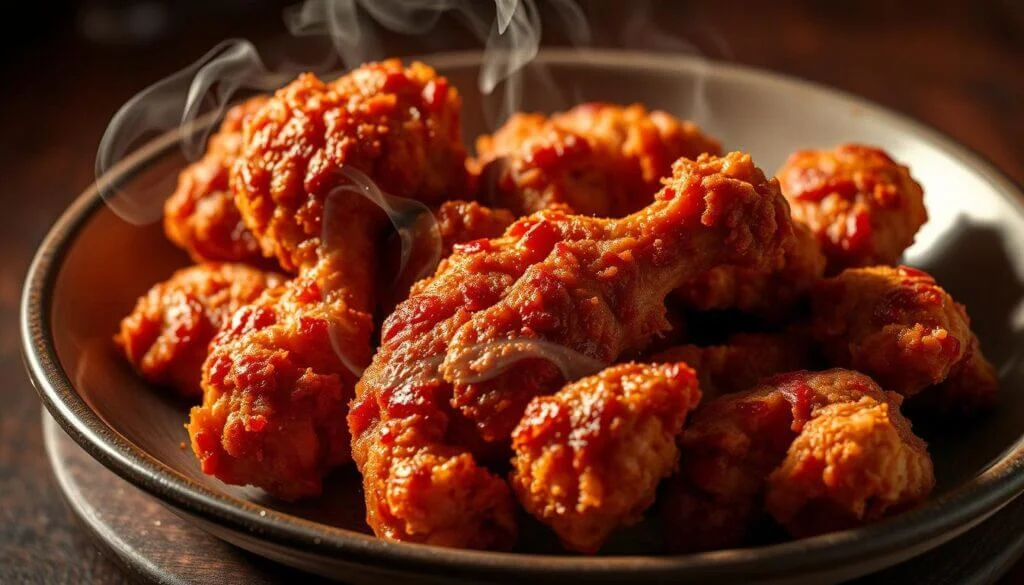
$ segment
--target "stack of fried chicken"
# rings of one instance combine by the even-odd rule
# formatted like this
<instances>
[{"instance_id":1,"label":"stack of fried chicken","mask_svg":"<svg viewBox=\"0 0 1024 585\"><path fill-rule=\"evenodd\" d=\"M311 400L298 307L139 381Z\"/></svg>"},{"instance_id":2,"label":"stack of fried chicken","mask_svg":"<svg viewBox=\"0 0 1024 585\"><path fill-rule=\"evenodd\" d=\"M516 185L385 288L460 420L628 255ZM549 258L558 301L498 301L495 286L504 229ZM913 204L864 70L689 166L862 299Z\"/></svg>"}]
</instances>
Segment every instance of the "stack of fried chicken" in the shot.
<instances>
[{"instance_id":1,"label":"stack of fried chicken","mask_svg":"<svg viewBox=\"0 0 1024 585\"><path fill-rule=\"evenodd\" d=\"M902 411L937 417L982 410L995 402L997 381L961 306L926 273L896 264L927 218L921 188L903 166L875 147L856 145L795 152L773 179L744 152L727 152L694 124L639 105L584 104L554 115L516 114L493 134L478 138L473 158L461 141L459 92L427 65L389 60L360 67L329 83L305 74L271 96L254 98L230 110L203 158L185 169L166 205L165 232L197 262L152 288L123 321L115 340L142 377L196 402L186 426L202 470L230 484L252 485L285 500L318 496L329 471L354 463L364 480L367 523L382 539L496 550L514 547L523 510L551 528L567 550L595 554L615 530L651 515L660 519L667 551L681 552L751 545L767 525L801 537L865 524L913 506L927 497L935 482L930 454ZM395 270L395 221L378 203L343 185L364 176L388 197L431 209L433 221L416 221L434 247L419 257L442 259L418 282Z\"/></svg>"}]
</instances>

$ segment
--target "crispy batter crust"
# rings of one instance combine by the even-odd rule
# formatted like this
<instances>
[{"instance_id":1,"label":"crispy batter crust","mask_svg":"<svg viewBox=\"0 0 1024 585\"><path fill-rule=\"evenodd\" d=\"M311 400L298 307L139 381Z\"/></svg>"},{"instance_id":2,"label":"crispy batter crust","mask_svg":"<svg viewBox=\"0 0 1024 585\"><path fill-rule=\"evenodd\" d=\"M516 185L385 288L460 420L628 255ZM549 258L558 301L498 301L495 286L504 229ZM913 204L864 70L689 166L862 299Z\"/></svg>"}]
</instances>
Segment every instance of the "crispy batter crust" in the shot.
<instances>
[{"instance_id":1,"label":"crispy batter crust","mask_svg":"<svg viewBox=\"0 0 1024 585\"><path fill-rule=\"evenodd\" d=\"M236 206L229 185L230 170L241 150L243 125L267 100L267 96L259 96L250 99L228 110L220 127L209 139L206 151L201 159L189 165L179 174L177 188L164 204L164 228L168 239L187 251L195 262L210 261L241 262L270 267L272 262L263 257L257 240L246 227Z\"/></svg>"},{"instance_id":2,"label":"crispy batter crust","mask_svg":"<svg viewBox=\"0 0 1024 585\"><path fill-rule=\"evenodd\" d=\"M934 486L933 466L924 442L912 433L910 422L899 413L902 396L882 390L868 376L848 370L836 369L820 372L795 372L771 378L750 391L722 396L698 409L681 439L681 472L667 488L661 506L667 542L673 550L706 550L740 545L765 512L795 536L805 536L849 527L874 520L923 500Z\"/></svg>"},{"instance_id":3,"label":"crispy batter crust","mask_svg":"<svg viewBox=\"0 0 1024 585\"><path fill-rule=\"evenodd\" d=\"M916 232L928 220L921 186L911 178L908 168L895 162L882 150L864 145L846 144L831 150L801 150L793 153L777 174L784 193L792 205L794 217L807 224L817 239L828 261L827 272L834 275L844 268L896 263L905 249L913 243Z\"/></svg>"},{"instance_id":4,"label":"crispy batter crust","mask_svg":"<svg viewBox=\"0 0 1024 585\"><path fill-rule=\"evenodd\" d=\"M582 215L620 217L645 207L660 187L661 178L670 175L673 162L682 157L693 159L703 153L720 154L718 141L705 135L692 122L679 120L662 111L648 111L641 105L622 106L602 103L586 103L549 117L539 114L515 114L493 134L477 138L477 163L483 170L483 189L489 189L488 179L493 179L493 191L483 193L484 199L520 215L527 214L562 204Z\"/></svg>"},{"instance_id":5,"label":"crispy batter crust","mask_svg":"<svg viewBox=\"0 0 1024 585\"><path fill-rule=\"evenodd\" d=\"M443 266L430 283L400 305L383 325L380 348L360 382L349 420L353 436L353 457L363 474L369 524L381 537L477 548L510 546L515 534L513 507L505 482L472 462L491 445L505 446L530 399L559 389L564 375L543 351L545 344L568 349L585 361L608 365L627 349L641 349L652 336L665 328L664 296L695 273L725 262L755 267L780 265L784 243L794 237L786 205L776 186L742 153L677 162L674 174L649 207L620 220L605 220L546 210L513 224L502 238L461 247ZM433 509L409 508L406 476L421 477L430 493L451 495L445 503L432 499ZM498 368L522 339L542 349L507 368ZM460 463L437 484L434 467L456 458ZM483 503L468 509L467 499Z\"/></svg>"},{"instance_id":6,"label":"crispy batter crust","mask_svg":"<svg viewBox=\"0 0 1024 585\"><path fill-rule=\"evenodd\" d=\"M912 267L880 267L848 269L837 276L819 283L812 293L813 319L812 333L820 343L826 355L834 365L852 368L870 375L885 387L911 397L949 378L951 374L986 381L975 389L978 394L995 394L995 381L991 366L982 355L964 307L959 304L926 273ZM954 379L949 387L962 384ZM968 367L966 359L976 362Z\"/></svg>"},{"instance_id":7,"label":"crispy batter crust","mask_svg":"<svg viewBox=\"0 0 1024 585\"><path fill-rule=\"evenodd\" d=\"M259 297L264 290L278 285L284 280L281 276L239 264L205 263L178 270L167 280L154 286L138 300L132 313L122 320L115 341L127 358L144 379L152 383L171 387L180 395L191 398L201 396L200 380L202 363L208 352L208 344L221 326L235 310Z\"/></svg>"},{"instance_id":8,"label":"crispy batter crust","mask_svg":"<svg viewBox=\"0 0 1024 585\"><path fill-rule=\"evenodd\" d=\"M635 523L653 502L658 483L674 471L678 460L676 437L681 432L687 413L696 407L701 395L694 372L685 364L628 364L615 365L597 374L572 383L550 396L538 397L531 401L513 435L513 471L509 479L516 496L528 512L552 527L568 550L595 554L614 528Z\"/></svg>"},{"instance_id":9,"label":"crispy batter crust","mask_svg":"<svg viewBox=\"0 0 1024 585\"><path fill-rule=\"evenodd\" d=\"M760 317L772 322L780 322L791 317L796 307L806 299L813 284L823 277L825 266L825 259L816 240L807 227L799 221L795 221L794 226L797 237L785 251L784 264L780 269L766 272L728 266L715 267L679 288L676 293L683 305L697 310L734 309Z\"/></svg>"},{"instance_id":10,"label":"crispy batter crust","mask_svg":"<svg viewBox=\"0 0 1024 585\"><path fill-rule=\"evenodd\" d=\"M384 193L433 205L465 195L467 189L466 152L460 140L460 99L457 91L429 67L418 62L404 68L398 59L364 65L328 84L306 73L279 91L246 123L244 147L232 172L231 183L237 203L249 228L255 233L266 255L276 256L287 270L299 270L317 263L324 226L324 205L334 188L345 182L338 170L348 165L368 175ZM352 228L352 223L339 221L336 231Z\"/></svg>"}]
</instances>

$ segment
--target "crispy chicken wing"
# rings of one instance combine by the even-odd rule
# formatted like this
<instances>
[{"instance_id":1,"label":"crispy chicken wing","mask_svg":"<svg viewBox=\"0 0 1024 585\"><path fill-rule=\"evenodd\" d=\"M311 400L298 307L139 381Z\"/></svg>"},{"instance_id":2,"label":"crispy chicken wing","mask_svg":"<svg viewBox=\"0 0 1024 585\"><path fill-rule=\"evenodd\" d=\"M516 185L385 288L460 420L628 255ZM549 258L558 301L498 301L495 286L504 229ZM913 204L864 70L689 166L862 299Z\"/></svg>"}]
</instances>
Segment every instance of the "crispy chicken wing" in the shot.
<instances>
[{"instance_id":1,"label":"crispy chicken wing","mask_svg":"<svg viewBox=\"0 0 1024 585\"><path fill-rule=\"evenodd\" d=\"M722 395L750 389L763 379L777 374L805 369L811 365L811 355L810 340L797 333L744 333L731 336L724 345L700 346L689 344L667 349L652 356L650 360L657 363L666 362L685 362L696 371L706 400Z\"/></svg>"},{"instance_id":2,"label":"crispy chicken wing","mask_svg":"<svg viewBox=\"0 0 1024 585\"><path fill-rule=\"evenodd\" d=\"M460 99L457 91L425 64L413 63L405 69L397 59L364 65L328 84L307 73L276 93L247 123L244 148L231 176L237 204L266 254L276 256L287 270L307 268L318 262L327 197L343 181L338 170L348 166L368 175L385 194L412 199L430 206L465 195L468 188L465 147L460 143ZM342 229L359 227L343 222Z\"/></svg>"},{"instance_id":3,"label":"crispy chicken wing","mask_svg":"<svg viewBox=\"0 0 1024 585\"><path fill-rule=\"evenodd\" d=\"M620 217L646 207L660 187L660 180L671 173L671 164L681 157L694 158L703 153L720 154L719 143L701 132L694 123L680 120L662 111L649 112L639 104L627 106L589 102L549 117L539 114L515 114L493 134L479 137L476 144L478 159L484 178L484 199L521 215L564 204L579 214L606 217Z\"/></svg>"},{"instance_id":4,"label":"crispy chicken wing","mask_svg":"<svg viewBox=\"0 0 1024 585\"><path fill-rule=\"evenodd\" d=\"M390 194L432 203L466 188L465 151L459 140L459 97L446 81L421 63L404 69L397 60L365 65L327 85L306 74L276 93L246 126L244 147L231 177L240 211L266 252L277 256L285 267L299 271L299 277L240 310L213 343L203 371L204 404L192 410L189 428L193 447L205 471L231 483L256 485L279 497L290 499L319 494L324 473L351 458L346 416L355 380L371 358L376 252L384 219L378 207L363 196L335 189L353 178L343 170L360 170Z\"/></svg>"},{"instance_id":5,"label":"crispy chicken wing","mask_svg":"<svg viewBox=\"0 0 1024 585\"><path fill-rule=\"evenodd\" d=\"M695 408L701 396L695 374L686 364L626 364L617 365L568 385L553 395L533 398L512 435L515 453L510 481L516 495L528 512L552 527L568 550L595 554L614 528L635 523L653 502L658 483L674 471L678 461L676 442L688 412Z\"/></svg>"},{"instance_id":6,"label":"crispy chicken wing","mask_svg":"<svg viewBox=\"0 0 1024 585\"><path fill-rule=\"evenodd\" d=\"M164 230L170 240L187 251L195 262L214 261L241 262L270 267L273 262L263 257L257 240L246 227L234 202L234 196L229 187L230 170L242 147L243 124L268 100L264 95L250 99L228 110L220 127L209 139L206 151L201 159L189 165L179 174L177 188L164 204Z\"/></svg>"},{"instance_id":7,"label":"crispy chicken wing","mask_svg":"<svg viewBox=\"0 0 1024 585\"><path fill-rule=\"evenodd\" d=\"M722 158L703 156L696 161L680 160L671 179L647 208L617 221L544 211L511 225L503 238L462 246L426 286L400 305L384 323L380 348L359 383L349 420L353 436L353 456L364 477L369 525L382 537L472 548L497 548L510 545L516 535L513 507L506 483L479 465L476 456L506 444L530 399L559 389L566 377L557 365L559 354L569 350L574 360L598 368L611 363L625 350L641 348L665 326L664 296L695 273L726 262L753 267L779 265L784 243L794 237L787 207L774 181L765 178L746 155L736 152Z\"/></svg>"},{"instance_id":8,"label":"crispy chicken wing","mask_svg":"<svg viewBox=\"0 0 1024 585\"><path fill-rule=\"evenodd\" d=\"M849 370L835 369L822 372L794 372L771 378L749 391L721 396L695 412L681 440L681 472L667 485L660 505L669 548L678 551L717 549L739 545L766 512L795 536L813 535L873 521L923 500L934 486L933 466L924 442L911 432L911 423L900 414L901 395L883 390L867 376Z\"/></svg>"},{"instance_id":9,"label":"crispy chicken wing","mask_svg":"<svg viewBox=\"0 0 1024 585\"><path fill-rule=\"evenodd\" d=\"M115 341L141 376L151 383L172 387L179 395L191 398L201 396L200 380L202 364L207 355L209 343L223 323L240 307L253 301L266 289L280 285L283 277L241 264L205 263L178 270L167 280L154 286L138 300L132 313L121 321L119 334L115 336Z\"/></svg>"},{"instance_id":10,"label":"crispy chicken wing","mask_svg":"<svg viewBox=\"0 0 1024 585\"><path fill-rule=\"evenodd\" d=\"M981 352L964 307L958 303L927 274L912 267L879 267L847 269L834 278L820 282L812 292L813 334L833 365L852 368L870 375L885 387L911 397L937 384L966 400L983 404L994 399L997 384L992 368Z\"/></svg>"},{"instance_id":11,"label":"crispy chicken wing","mask_svg":"<svg viewBox=\"0 0 1024 585\"><path fill-rule=\"evenodd\" d=\"M784 193L791 203L794 217L808 225L820 244L827 259L827 274L836 274L844 268L896 263L905 249L913 243L917 231L927 220L921 186L911 178L908 168L895 162L881 149L848 143L831 150L801 150L794 153L777 174Z\"/></svg>"}]
</instances>

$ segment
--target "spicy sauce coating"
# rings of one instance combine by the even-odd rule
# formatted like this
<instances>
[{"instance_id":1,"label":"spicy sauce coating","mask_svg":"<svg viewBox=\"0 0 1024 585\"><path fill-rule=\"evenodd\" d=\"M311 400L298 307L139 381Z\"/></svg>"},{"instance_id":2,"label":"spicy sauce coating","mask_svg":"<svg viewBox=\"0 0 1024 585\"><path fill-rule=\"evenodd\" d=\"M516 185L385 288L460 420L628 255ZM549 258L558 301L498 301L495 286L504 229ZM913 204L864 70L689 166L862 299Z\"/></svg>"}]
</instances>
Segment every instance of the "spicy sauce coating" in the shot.
<instances>
[{"instance_id":1,"label":"spicy sauce coating","mask_svg":"<svg viewBox=\"0 0 1024 585\"><path fill-rule=\"evenodd\" d=\"M200 396L201 366L208 353L208 345L220 327L238 308L255 300L265 289L275 287L284 280L281 276L239 264L205 263L178 270L166 281L156 284L138 300L132 313L122 320L115 341L130 362L145 380L158 385L169 386L182 396L192 398Z\"/></svg>"},{"instance_id":2,"label":"spicy sauce coating","mask_svg":"<svg viewBox=\"0 0 1024 585\"><path fill-rule=\"evenodd\" d=\"M242 262L268 267L273 263L262 256L257 240L247 228L236 206L229 184L230 171L242 147L244 123L268 100L264 95L250 99L228 110L220 127L209 139L206 151L201 159L189 165L179 174L176 191L165 201L163 225L168 239L187 251L195 262L210 261Z\"/></svg>"},{"instance_id":3,"label":"spicy sauce coating","mask_svg":"<svg viewBox=\"0 0 1024 585\"><path fill-rule=\"evenodd\" d=\"M233 169L231 183L237 203L250 229L255 233L265 254L277 257L286 270L298 271L317 262L324 226L324 210L328 198L337 186L346 182L339 170L348 166L369 176L385 194L417 200L428 206L465 195L468 188L465 149L460 140L460 99L456 90L429 66L416 62L404 68L398 59L365 64L328 84L306 73L271 97L247 123L243 149ZM336 230L348 229L352 224L341 221Z\"/></svg>"},{"instance_id":4,"label":"spicy sauce coating","mask_svg":"<svg viewBox=\"0 0 1024 585\"><path fill-rule=\"evenodd\" d=\"M692 274L725 262L757 267L780 264L783 243L794 236L786 205L776 186L742 153L733 153L725 157L700 157L696 162L680 160L673 177L648 207L621 220L598 219L555 211L539 212L512 225L501 239L480 241L458 248L427 285L401 304L383 325L380 348L359 383L348 421L353 435L353 456L364 477L368 522L377 535L387 538L473 548L503 548L514 542L516 528L512 498L504 481L479 465L476 456L487 451L487 444L505 446L530 399L559 389L565 378L543 354L520 361L514 369L493 369L510 341L527 339L562 346L595 363L610 364L626 349L642 347L665 326L664 297ZM492 375L480 378L478 368L485 367Z\"/></svg>"},{"instance_id":5,"label":"spicy sauce coating","mask_svg":"<svg viewBox=\"0 0 1024 585\"><path fill-rule=\"evenodd\" d=\"M554 529L566 549L586 553L595 553L615 528L635 523L653 502L658 483L674 471L678 461L676 442L688 412L695 408L701 397L695 374L686 364L628 364L617 365L568 385L551 396L539 397L530 402L512 437L515 452L510 482L518 499L527 511Z\"/></svg>"},{"instance_id":6,"label":"spicy sauce coating","mask_svg":"<svg viewBox=\"0 0 1024 585\"><path fill-rule=\"evenodd\" d=\"M835 277L821 282L812 291L813 335L821 344L826 357L835 365L855 369L871 376L887 388L909 397L942 382L967 358L984 360L964 307L958 303L926 273L911 267L878 267L847 269Z\"/></svg>"},{"instance_id":7,"label":"spicy sauce coating","mask_svg":"<svg viewBox=\"0 0 1024 585\"><path fill-rule=\"evenodd\" d=\"M777 174L784 193L790 202L794 217L808 225L818 241L828 261L827 274L836 274L844 268L896 263L905 249L913 243L917 230L928 220L921 186L911 177L908 168L895 162L883 150L865 145L845 144L830 150L801 150L793 153Z\"/></svg>"},{"instance_id":8,"label":"spicy sauce coating","mask_svg":"<svg viewBox=\"0 0 1024 585\"><path fill-rule=\"evenodd\" d=\"M867 376L849 370L835 369L822 372L795 372L772 377L750 391L721 396L695 411L681 441L681 472L666 487L661 506L668 547L676 551L708 550L742 545L766 513L795 536L806 536L850 527L876 520L923 500L934 486L934 470L924 442L912 432L910 422L898 412L903 397L883 390Z\"/></svg>"},{"instance_id":9,"label":"spicy sauce coating","mask_svg":"<svg viewBox=\"0 0 1024 585\"><path fill-rule=\"evenodd\" d=\"M645 207L660 188L661 178L671 175L671 165L681 157L693 159L703 153L720 154L720 144L706 135L692 122L680 120L662 111L648 111L638 103L628 106L599 103L586 103L548 117L540 114L515 114L493 134L479 137L476 144L478 165L483 169L482 187L484 200L522 215L562 204L582 215L620 217Z\"/></svg>"},{"instance_id":10,"label":"spicy sauce coating","mask_svg":"<svg viewBox=\"0 0 1024 585\"><path fill-rule=\"evenodd\" d=\"M324 475L334 467L351 461L350 437L345 419L359 371L370 359L369 339L373 326L371 314L352 308L343 292L324 290L315 270L264 293L258 300L238 310L210 344L210 353L202 368L203 404L191 410L188 428L192 446L204 472L231 484L259 486L275 497L287 500L319 495Z\"/></svg>"},{"instance_id":11,"label":"spicy sauce coating","mask_svg":"<svg viewBox=\"0 0 1024 585\"><path fill-rule=\"evenodd\" d=\"M733 335L722 345L700 346L690 344L669 348L650 357L653 362L685 362L697 372L705 399L710 399L721 395L750 389L763 379L774 375L809 368L812 362L810 342L804 335L793 332L781 333L744 333Z\"/></svg>"}]
</instances>

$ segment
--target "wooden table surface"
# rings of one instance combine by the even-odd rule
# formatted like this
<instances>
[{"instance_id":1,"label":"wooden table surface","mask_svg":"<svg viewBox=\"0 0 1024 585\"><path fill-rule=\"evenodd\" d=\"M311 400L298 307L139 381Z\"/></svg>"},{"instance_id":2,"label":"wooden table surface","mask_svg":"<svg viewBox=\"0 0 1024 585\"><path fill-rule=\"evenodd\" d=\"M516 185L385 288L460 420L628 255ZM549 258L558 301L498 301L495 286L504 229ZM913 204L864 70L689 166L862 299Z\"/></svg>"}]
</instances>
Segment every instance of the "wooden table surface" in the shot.
<instances>
[{"instance_id":1,"label":"wooden table surface","mask_svg":"<svg viewBox=\"0 0 1024 585\"><path fill-rule=\"evenodd\" d=\"M139 44L123 39L93 40L105 36L101 9L129 3L93 0L73 10L43 2L0 41L4 78L0 86L0 202L0 460L0 583L122 583L128 578L90 541L63 504L42 448L38 400L23 370L16 323L21 286L32 253L54 219L93 178L95 149L107 121L121 103L146 85L194 60L223 37L245 36L279 49L283 35L278 3L234 0L189 0L163 10L170 23L159 29L160 3L140 3L141 31L164 30L155 40ZM681 47L668 31L685 34L693 44L718 57L775 70L843 88L918 118L982 153L1018 183L1024 181L1024 5L1018 0L982 2L894 2L878 0L841 8L822 2L772 2L743 8L729 2L715 8L672 2L651 4L646 24L635 21L639 3L584 2L584 7L592 21L594 44L665 50ZM446 35L445 48L474 46L464 35ZM1024 565L1018 564L1003 582L1024 582ZM633 33L623 34L624 23L633 23Z\"/></svg>"}]
</instances>

